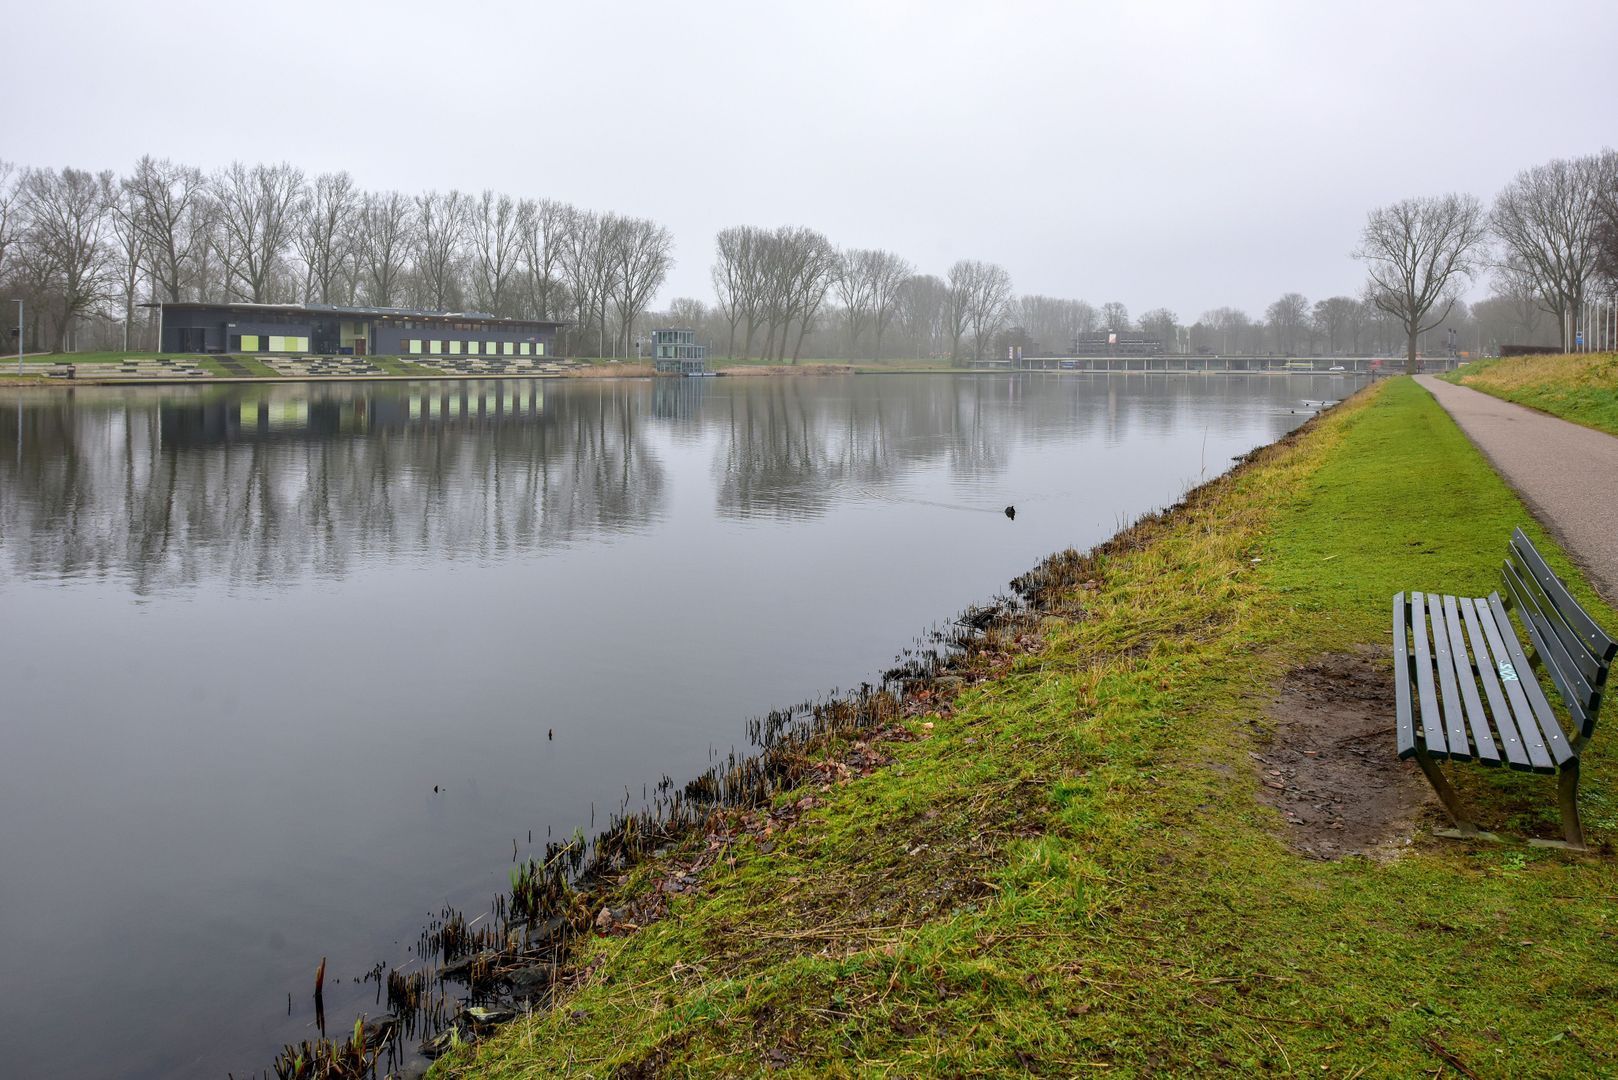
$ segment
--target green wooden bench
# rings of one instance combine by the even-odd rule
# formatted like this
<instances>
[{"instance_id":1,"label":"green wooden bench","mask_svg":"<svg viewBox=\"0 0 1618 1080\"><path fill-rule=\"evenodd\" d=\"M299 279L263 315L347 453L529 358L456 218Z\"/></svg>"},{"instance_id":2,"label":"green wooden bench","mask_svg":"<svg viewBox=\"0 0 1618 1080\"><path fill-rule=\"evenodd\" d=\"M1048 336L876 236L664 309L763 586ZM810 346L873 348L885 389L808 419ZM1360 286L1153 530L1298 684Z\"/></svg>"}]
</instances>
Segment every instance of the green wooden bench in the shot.
<instances>
[{"instance_id":1,"label":"green wooden bench","mask_svg":"<svg viewBox=\"0 0 1618 1080\"><path fill-rule=\"evenodd\" d=\"M1469 817L1437 766L1438 760L1467 761L1559 776L1558 795L1565 840L1534 842L1583 850L1586 845L1577 802L1580 755L1593 734L1607 676L1618 646L1573 598L1520 528L1513 532L1501 573L1503 590L1484 599L1416 592L1396 594L1393 603L1397 751L1400 759L1415 759L1456 825L1439 835L1491 839ZM1567 710L1571 735L1564 732L1534 671L1544 671ZM1514 609L1526 633L1527 649L1509 617Z\"/></svg>"}]
</instances>

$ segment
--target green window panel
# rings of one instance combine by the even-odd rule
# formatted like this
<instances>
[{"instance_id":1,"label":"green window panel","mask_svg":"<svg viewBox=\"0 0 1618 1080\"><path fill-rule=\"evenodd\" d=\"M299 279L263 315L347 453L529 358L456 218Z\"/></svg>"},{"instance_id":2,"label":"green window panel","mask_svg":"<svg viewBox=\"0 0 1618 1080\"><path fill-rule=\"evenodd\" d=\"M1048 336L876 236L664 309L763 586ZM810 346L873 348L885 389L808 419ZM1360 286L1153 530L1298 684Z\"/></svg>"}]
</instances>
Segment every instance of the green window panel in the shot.
<instances>
[{"instance_id":1,"label":"green window panel","mask_svg":"<svg viewBox=\"0 0 1618 1080\"><path fill-rule=\"evenodd\" d=\"M503 354L509 356L514 354L514 343L510 342L505 342L503 345Z\"/></svg>"},{"instance_id":2,"label":"green window panel","mask_svg":"<svg viewBox=\"0 0 1618 1080\"><path fill-rule=\"evenodd\" d=\"M259 349L259 335L241 335L239 347L239 351L244 352L257 352Z\"/></svg>"},{"instance_id":3,"label":"green window panel","mask_svg":"<svg viewBox=\"0 0 1618 1080\"><path fill-rule=\"evenodd\" d=\"M467 343L467 350L469 355L479 355L479 351L480 343L476 341L471 341Z\"/></svg>"},{"instance_id":4,"label":"green window panel","mask_svg":"<svg viewBox=\"0 0 1618 1080\"><path fill-rule=\"evenodd\" d=\"M541 342L535 344L535 356L544 356L546 348L545 343Z\"/></svg>"},{"instance_id":5,"label":"green window panel","mask_svg":"<svg viewBox=\"0 0 1618 1080\"><path fill-rule=\"evenodd\" d=\"M432 340L430 343L429 352L433 355L441 355L442 351L442 341L438 340Z\"/></svg>"},{"instance_id":6,"label":"green window panel","mask_svg":"<svg viewBox=\"0 0 1618 1080\"><path fill-rule=\"evenodd\" d=\"M410 339L407 344L409 353L419 355L422 351L422 343L421 339Z\"/></svg>"},{"instance_id":7,"label":"green window panel","mask_svg":"<svg viewBox=\"0 0 1618 1080\"><path fill-rule=\"evenodd\" d=\"M531 348L530 343L525 342L520 344L520 355L525 356L529 356L531 352Z\"/></svg>"},{"instance_id":8,"label":"green window panel","mask_svg":"<svg viewBox=\"0 0 1618 1080\"><path fill-rule=\"evenodd\" d=\"M462 348L462 343L459 341L451 341L449 344L449 351L451 355L460 355Z\"/></svg>"},{"instance_id":9,"label":"green window panel","mask_svg":"<svg viewBox=\"0 0 1618 1080\"><path fill-rule=\"evenodd\" d=\"M497 355L497 343L491 341L486 343L486 355Z\"/></svg>"}]
</instances>

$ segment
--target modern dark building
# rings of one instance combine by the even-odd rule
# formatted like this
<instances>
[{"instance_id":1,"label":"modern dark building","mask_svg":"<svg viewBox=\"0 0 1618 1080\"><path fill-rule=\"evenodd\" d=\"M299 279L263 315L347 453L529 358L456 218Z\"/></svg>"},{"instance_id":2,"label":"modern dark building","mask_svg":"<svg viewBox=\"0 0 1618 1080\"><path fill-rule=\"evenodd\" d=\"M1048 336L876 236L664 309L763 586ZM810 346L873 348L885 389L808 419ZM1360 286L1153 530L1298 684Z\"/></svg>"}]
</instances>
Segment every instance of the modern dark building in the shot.
<instances>
[{"instance_id":1,"label":"modern dark building","mask_svg":"<svg viewBox=\"0 0 1618 1080\"><path fill-rule=\"evenodd\" d=\"M350 308L322 305L164 303L160 305L161 352L308 355L387 355L433 357L541 357L553 355L560 322L503 318L479 313L445 312L398 308Z\"/></svg>"}]
</instances>

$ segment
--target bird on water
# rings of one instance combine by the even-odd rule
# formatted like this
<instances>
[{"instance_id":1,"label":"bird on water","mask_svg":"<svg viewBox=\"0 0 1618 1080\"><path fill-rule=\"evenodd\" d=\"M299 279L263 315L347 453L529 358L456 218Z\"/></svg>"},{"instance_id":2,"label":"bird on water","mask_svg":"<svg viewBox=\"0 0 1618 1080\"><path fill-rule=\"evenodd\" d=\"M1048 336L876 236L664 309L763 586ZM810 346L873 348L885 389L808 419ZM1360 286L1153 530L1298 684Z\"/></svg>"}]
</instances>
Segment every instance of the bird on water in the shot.
<instances>
[{"instance_id":1,"label":"bird on water","mask_svg":"<svg viewBox=\"0 0 1618 1080\"><path fill-rule=\"evenodd\" d=\"M1014 520L1016 515L1016 510L1015 506L1009 505L1004 509L1005 516L1009 519Z\"/></svg>"}]
</instances>

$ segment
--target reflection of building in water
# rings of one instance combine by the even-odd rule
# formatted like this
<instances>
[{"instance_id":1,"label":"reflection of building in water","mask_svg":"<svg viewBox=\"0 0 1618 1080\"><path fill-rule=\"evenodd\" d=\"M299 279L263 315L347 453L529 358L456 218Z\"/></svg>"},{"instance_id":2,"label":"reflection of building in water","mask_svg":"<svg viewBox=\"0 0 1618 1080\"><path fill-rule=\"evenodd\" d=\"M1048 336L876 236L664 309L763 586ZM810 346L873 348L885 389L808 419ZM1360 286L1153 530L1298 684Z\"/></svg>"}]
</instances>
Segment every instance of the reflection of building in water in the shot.
<instances>
[{"instance_id":1,"label":"reflection of building in water","mask_svg":"<svg viewBox=\"0 0 1618 1080\"><path fill-rule=\"evenodd\" d=\"M158 404L163 440L167 446L199 447L239 441L364 434L377 431L400 429L410 424L521 420L537 417L543 412L545 393L538 381L525 380L508 383L495 381L409 384L407 388L386 390L333 388L315 398L301 391L293 395L275 388L245 388L241 394L209 400L167 399Z\"/></svg>"},{"instance_id":2,"label":"reflection of building in water","mask_svg":"<svg viewBox=\"0 0 1618 1080\"><path fill-rule=\"evenodd\" d=\"M583 385L551 396L529 379L509 383L354 384L339 386L148 390L38 398L23 413L23 454L0 456L0 560L20 575L115 574L143 593L212 578L277 581L346 573L355 563L401 556L495 559L644 527L662 515L667 489L663 467L647 444L640 387L630 384Z\"/></svg>"}]
</instances>

